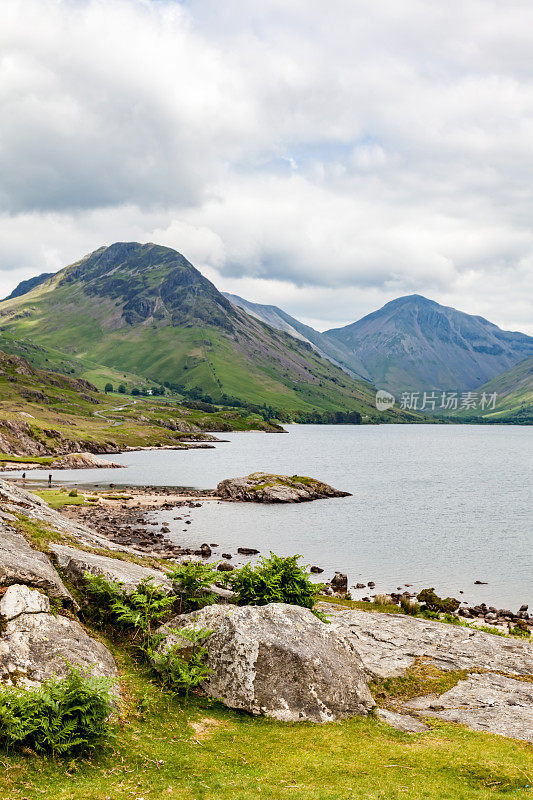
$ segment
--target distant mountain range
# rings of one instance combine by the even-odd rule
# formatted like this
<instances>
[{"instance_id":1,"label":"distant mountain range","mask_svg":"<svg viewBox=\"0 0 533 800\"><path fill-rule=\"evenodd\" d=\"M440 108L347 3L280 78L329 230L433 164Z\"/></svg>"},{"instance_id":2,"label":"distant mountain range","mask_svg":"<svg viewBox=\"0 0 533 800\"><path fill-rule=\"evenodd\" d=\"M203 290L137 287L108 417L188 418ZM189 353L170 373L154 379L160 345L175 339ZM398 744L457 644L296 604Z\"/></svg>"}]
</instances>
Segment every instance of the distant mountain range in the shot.
<instances>
[{"instance_id":1,"label":"distant mountain range","mask_svg":"<svg viewBox=\"0 0 533 800\"><path fill-rule=\"evenodd\" d=\"M522 333L505 331L481 317L467 314L415 294L393 300L378 310L344 327L320 332L294 318L277 306L254 303L232 294L222 293L177 251L153 244L119 243L99 249L52 276L48 272L20 284L0 306L1 346L24 355L39 366L84 376L100 385L105 379L154 380L198 390L213 397L234 396L249 402L308 412L312 410L358 410L368 419L399 419L392 411L388 417L379 416L374 407L374 387L388 390L398 398L403 391L470 391L486 385L503 396L499 413L520 407L522 415L531 401L532 376L525 360L533 356L533 338Z\"/></svg>"},{"instance_id":2,"label":"distant mountain range","mask_svg":"<svg viewBox=\"0 0 533 800\"><path fill-rule=\"evenodd\" d=\"M248 314L228 301L183 255L165 246L121 242L99 249L30 288L20 285L11 299L0 302L0 348L18 353L42 368L54 369L87 378L103 389L104 382L124 381L130 385L149 380L209 396L215 401L224 397L292 412L358 412L367 421L406 420L414 417L393 411L381 415L374 405L375 391L369 383L355 379L315 351L311 345Z\"/></svg>"},{"instance_id":3,"label":"distant mountain range","mask_svg":"<svg viewBox=\"0 0 533 800\"><path fill-rule=\"evenodd\" d=\"M251 303L233 295L226 295L231 301L271 325L287 330L291 328L326 356L354 374L368 379L377 386L398 395L403 391L449 390L466 391L476 388L533 354L533 338L521 333L505 331L481 317L470 315L442 305L418 295L402 297L388 303L380 309L347 326L321 333L299 322L277 307Z\"/></svg>"}]
</instances>

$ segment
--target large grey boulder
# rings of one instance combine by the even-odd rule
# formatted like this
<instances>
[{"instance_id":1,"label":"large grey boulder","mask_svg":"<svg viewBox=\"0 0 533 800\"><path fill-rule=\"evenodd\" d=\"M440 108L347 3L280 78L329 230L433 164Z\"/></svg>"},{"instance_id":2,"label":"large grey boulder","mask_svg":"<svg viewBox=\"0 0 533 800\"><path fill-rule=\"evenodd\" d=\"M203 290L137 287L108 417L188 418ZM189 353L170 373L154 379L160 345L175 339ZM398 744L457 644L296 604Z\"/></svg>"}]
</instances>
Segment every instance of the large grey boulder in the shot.
<instances>
[{"instance_id":1,"label":"large grey boulder","mask_svg":"<svg viewBox=\"0 0 533 800\"><path fill-rule=\"evenodd\" d=\"M340 491L318 480L302 476L286 476L261 472L257 472L247 476L227 479L218 484L216 492L221 498L239 501L271 503L294 503L334 497L340 497L349 496L348 492Z\"/></svg>"},{"instance_id":2,"label":"large grey boulder","mask_svg":"<svg viewBox=\"0 0 533 800\"><path fill-rule=\"evenodd\" d=\"M317 619L309 610L287 604L271 604L262 607L211 606L191 614L178 616L159 630L167 635L159 647L160 653L172 645L187 646L177 633L183 627L204 628L214 631L206 641L208 664L213 672L203 686L208 694L231 707L289 722L310 721L322 723L357 714L367 714L374 704L368 689L363 667L355 649L344 635Z\"/></svg>"},{"instance_id":3,"label":"large grey boulder","mask_svg":"<svg viewBox=\"0 0 533 800\"><path fill-rule=\"evenodd\" d=\"M444 670L479 669L522 675L533 675L533 645L527 642L430 620L420 619L401 614L385 614L354 609L342 610L325 603L319 605L320 610L325 612L332 623L332 627L344 632L360 655L366 671L374 677L400 676L419 657L425 657L437 667Z\"/></svg>"},{"instance_id":4,"label":"large grey boulder","mask_svg":"<svg viewBox=\"0 0 533 800\"><path fill-rule=\"evenodd\" d=\"M58 544L50 544L49 548L59 565L75 586L83 588L85 584L84 576L86 572L104 577L106 580L122 584L127 592L131 593L140 584L143 579L152 578L153 584L162 588L168 593L172 593L172 583L162 571L145 567L125 560L100 555L64 545Z\"/></svg>"},{"instance_id":5,"label":"large grey boulder","mask_svg":"<svg viewBox=\"0 0 533 800\"><path fill-rule=\"evenodd\" d=\"M437 698L429 696L420 697L406 703L407 707L429 716L463 724L474 730L492 733L533 742L533 683L517 680L503 675L489 674L470 674L467 679L459 681L457 685Z\"/></svg>"},{"instance_id":6,"label":"large grey boulder","mask_svg":"<svg viewBox=\"0 0 533 800\"><path fill-rule=\"evenodd\" d=\"M5 627L0 638L0 683L22 687L36 686L55 675L62 677L68 674L70 665L80 667L98 676L116 678L117 672L113 658L105 646L87 635L79 623L63 616L55 616L49 613L46 599L36 590L30 590L25 586L12 586L2 600L5 623Z\"/></svg>"},{"instance_id":7,"label":"large grey boulder","mask_svg":"<svg viewBox=\"0 0 533 800\"><path fill-rule=\"evenodd\" d=\"M0 519L0 586L9 586L13 584L24 584L42 589L51 597L59 599L70 605L76 605L74 600L57 573L48 557L39 551L32 549L22 535L16 533Z\"/></svg>"}]
</instances>

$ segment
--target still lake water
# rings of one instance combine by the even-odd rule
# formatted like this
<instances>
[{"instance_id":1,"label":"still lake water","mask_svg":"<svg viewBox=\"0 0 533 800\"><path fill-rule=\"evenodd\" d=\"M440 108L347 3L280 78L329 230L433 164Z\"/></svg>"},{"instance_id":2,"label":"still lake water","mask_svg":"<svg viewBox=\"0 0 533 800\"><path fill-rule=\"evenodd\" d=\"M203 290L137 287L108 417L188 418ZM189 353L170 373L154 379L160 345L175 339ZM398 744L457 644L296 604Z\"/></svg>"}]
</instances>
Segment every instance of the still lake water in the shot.
<instances>
[{"instance_id":1,"label":"still lake water","mask_svg":"<svg viewBox=\"0 0 533 800\"><path fill-rule=\"evenodd\" d=\"M216 557L226 551L235 553L238 546L256 547L265 555L271 550L281 555L301 553L307 562L325 568L324 578L331 578L335 569L348 573L349 583L375 581L375 592L393 591L410 583L415 591L433 585L438 593L515 609L533 599L531 546L532 542L532 460L533 429L525 426L427 425L337 426L290 425L287 434L241 433L220 434L228 441L206 450L128 452L111 458L127 466L127 470L55 470L53 482L130 485L155 485L214 488L221 479L260 471L314 476L351 493L351 497L286 506L206 502L191 511L192 522L184 533L182 522L172 519L180 511L158 512L158 518L169 522L174 540L184 546L217 542ZM31 478L46 477L47 471L31 471ZM352 592L355 599L369 593L363 590ZM475 579L488 582L486 586L474 586Z\"/></svg>"}]
</instances>

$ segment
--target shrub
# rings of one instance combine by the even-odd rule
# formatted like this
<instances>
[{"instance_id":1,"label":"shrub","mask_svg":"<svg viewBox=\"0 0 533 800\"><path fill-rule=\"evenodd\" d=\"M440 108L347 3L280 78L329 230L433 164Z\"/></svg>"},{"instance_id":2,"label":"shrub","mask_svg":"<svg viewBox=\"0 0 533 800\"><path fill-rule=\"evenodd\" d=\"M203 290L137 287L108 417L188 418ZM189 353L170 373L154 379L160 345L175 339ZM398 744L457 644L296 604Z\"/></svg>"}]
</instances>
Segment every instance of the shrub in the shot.
<instances>
[{"instance_id":1,"label":"shrub","mask_svg":"<svg viewBox=\"0 0 533 800\"><path fill-rule=\"evenodd\" d=\"M127 594L122 584L110 582L99 576L87 572L84 577L87 583L87 590L93 601L88 610L95 620L103 624L118 627L131 632L133 642L144 651L148 648L154 626L169 615L176 597L167 595L160 586L154 585L152 577L143 579L132 593Z\"/></svg>"},{"instance_id":2,"label":"shrub","mask_svg":"<svg viewBox=\"0 0 533 800\"><path fill-rule=\"evenodd\" d=\"M310 579L310 574L306 567L301 567L297 563L301 556L279 557L271 552L270 558L260 558L255 568L249 564L231 573L228 580L230 586L237 594L237 601L239 605L264 605L275 602L292 604L304 607L312 610L319 594L324 588L323 584L315 584Z\"/></svg>"},{"instance_id":3,"label":"shrub","mask_svg":"<svg viewBox=\"0 0 533 800\"><path fill-rule=\"evenodd\" d=\"M447 598L443 599L437 596L433 588L429 588L421 591L417 596L418 601L425 604L425 607L432 612L454 613L460 606L460 601L454 598Z\"/></svg>"},{"instance_id":4,"label":"shrub","mask_svg":"<svg viewBox=\"0 0 533 800\"><path fill-rule=\"evenodd\" d=\"M213 671L206 665L207 649L202 643L213 631L203 628L197 630L190 628L184 628L177 631L178 635L185 640L183 644L177 643L161 653L151 650L150 657L152 664L159 674L162 682L166 688L179 692L184 692L187 697L191 689L201 684L209 675Z\"/></svg>"},{"instance_id":5,"label":"shrub","mask_svg":"<svg viewBox=\"0 0 533 800\"><path fill-rule=\"evenodd\" d=\"M49 753L63 755L93 750L105 743L112 733L110 718L113 708L109 690L111 683L109 679L93 677L71 667L70 673L63 681L56 678L43 682L40 688L31 688L22 691L11 687L0 688L0 744L7 749L15 748L29 748L38 753Z\"/></svg>"},{"instance_id":6,"label":"shrub","mask_svg":"<svg viewBox=\"0 0 533 800\"><path fill-rule=\"evenodd\" d=\"M184 613L202 608L215 602L217 598L210 588L213 583L224 579L221 573L216 570L212 565L196 561L190 561L181 565L168 574L180 599L179 613Z\"/></svg>"},{"instance_id":7,"label":"shrub","mask_svg":"<svg viewBox=\"0 0 533 800\"><path fill-rule=\"evenodd\" d=\"M403 612L408 615L417 616L420 612L421 608L418 602L413 602L406 598L400 598L400 606Z\"/></svg>"},{"instance_id":8,"label":"shrub","mask_svg":"<svg viewBox=\"0 0 533 800\"><path fill-rule=\"evenodd\" d=\"M527 624L524 620L520 619L516 621L515 627L509 626L509 634L513 636L521 637L529 639L531 635L529 628Z\"/></svg>"},{"instance_id":9,"label":"shrub","mask_svg":"<svg viewBox=\"0 0 533 800\"><path fill-rule=\"evenodd\" d=\"M78 492L77 489L73 488L68 494L69 497L76 497L78 496Z\"/></svg>"},{"instance_id":10,"label":"shrub","mask_svg":"<svg viewBox=\"0 0 533 800\"><path fill-rule=\"evenodd\" d=\"M88 608L93 619L101 624L124 631L130 635L131 641L141 655L142 660L151 662L164 686L176 692L184 692L187 696L191 689L200 684L208 676L210 669L204 664L207 651L201 642L212 632L207 630L179 630L177 634L187 640L189 647L176 645L161 653L157 653L157 647L165 634L154 634L154 627L167 619L177 598L173 595L166 595L159 586L153 585L152 578L144 579L131 594L127 594L122 584L110 582L101 576L84 573L88 592L93 600ZM201 570L179 568L174 572L181 576L188 591L204 584L208 579L208 568L200 563ZM185 593L185 603L191 602ZM193 598L192 603L198 602L198 598Z\"/></svg>"}]
</instances>

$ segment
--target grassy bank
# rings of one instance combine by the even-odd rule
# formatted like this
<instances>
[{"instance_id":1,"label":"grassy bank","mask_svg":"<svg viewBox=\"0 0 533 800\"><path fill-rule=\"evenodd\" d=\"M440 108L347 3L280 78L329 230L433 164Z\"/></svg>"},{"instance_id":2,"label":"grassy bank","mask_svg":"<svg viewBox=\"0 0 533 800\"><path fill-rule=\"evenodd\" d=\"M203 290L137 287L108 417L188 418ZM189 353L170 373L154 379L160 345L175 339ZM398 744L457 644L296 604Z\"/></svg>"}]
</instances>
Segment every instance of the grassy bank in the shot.
<instances>
[{"instance_id":1,"label":"grassy bank","mask_svg":"<svg viewBox=\"0 0 533 800\"><path fill-rule=\"evenodd\" d=\"M118 661L126 704L114 744L99 757L78 761L54 761L39 757L2 755L3 770L0 779L0 796L6 800L53 798L57 800L141 800L222 800L242 800L294 798L301 800L334 800L354 798L369 800L486 800L490 797L529 796L533 765L533 751L530 745L490 735L474 733L457 726L433 722L430 732L412 735L398 732L372 718L357 718L329 725L285 724L232 711L208 699L192 698L188 704L165 695L129 657L107 643Z\"/></svg>"}]
</instances>

